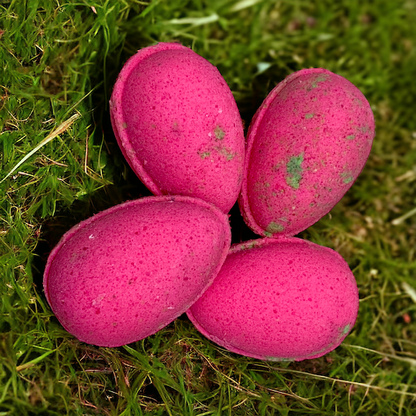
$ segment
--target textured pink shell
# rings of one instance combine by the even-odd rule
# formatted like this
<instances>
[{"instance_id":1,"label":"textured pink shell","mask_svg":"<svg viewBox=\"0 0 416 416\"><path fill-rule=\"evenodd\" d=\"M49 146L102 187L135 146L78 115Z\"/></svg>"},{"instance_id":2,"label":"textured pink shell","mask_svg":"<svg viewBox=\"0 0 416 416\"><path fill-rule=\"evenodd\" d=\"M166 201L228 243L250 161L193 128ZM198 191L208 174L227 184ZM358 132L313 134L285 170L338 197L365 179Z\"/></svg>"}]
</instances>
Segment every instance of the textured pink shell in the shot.
<instances>
[{"instance_id":1,"label":"textured pink shell","mask_svg":"<svg viewBox=\"0 0 416 416\"><path fill-rule=\"evenodd\" d=\"M170 194L194 196L215 204L224 212L228 212L237 200L242 181L245 149L243 128L238 109L230 89L216 67L187 47L174 43L161 43L141 50L127 61L117 78L110 102L110 112L113 129L121 150L132 169L154 195Z\"/></svg>"},{"instance_id":2,"label":"textured pink shell","mask_svg":"<svg viewBox=\"0 0 416 416\"><path fill-rule=\"evenodd\" d=\"M370 152L375 131L374 117L368 102L359 89L346 79L325 69L316 68L302 70L290 75L273 89L258 110L249 128L245 171L239 203L242 214L249 227L255 232L263 236L283 235L293 236L309 227L330 211L352 185L362 170Z\"/></svg>"},{"instance_id":3,"label":"textured pink shell","mask_svg":"<svg viewBox=\"0 0 416 416\"><path fill-rule=\"evenodd\" d=\"M190 319L201 333L211 340L233 352L262 360L285 361L298 361L319 357L336 348L343 340L354 326L358 311L358 292L355 279L347 264L339 254L330 249L301 239L281 237L277 239L268 238L256 240L233 246L220 272L212 285L204 294L187 312Z\"/></svg>"},{"instance_id":4,"label":"textured pink shell","mask_svg":"<svg viewBox=\"0 0 416 416\"><path fill-rule=\"evenodd\" d=\"M158 331L187 310L192 304L208 287L216 276L227 255L231 239L231 233L227 215L211 204L195 198L162 196L145 198L124 203L102 212L82 222L68 231L53 250L48 259L44 276L44 288L47 299L55 315L66 330L81 341L99 346L116 347L142 339Z\"/></svg>"}]
</instances>

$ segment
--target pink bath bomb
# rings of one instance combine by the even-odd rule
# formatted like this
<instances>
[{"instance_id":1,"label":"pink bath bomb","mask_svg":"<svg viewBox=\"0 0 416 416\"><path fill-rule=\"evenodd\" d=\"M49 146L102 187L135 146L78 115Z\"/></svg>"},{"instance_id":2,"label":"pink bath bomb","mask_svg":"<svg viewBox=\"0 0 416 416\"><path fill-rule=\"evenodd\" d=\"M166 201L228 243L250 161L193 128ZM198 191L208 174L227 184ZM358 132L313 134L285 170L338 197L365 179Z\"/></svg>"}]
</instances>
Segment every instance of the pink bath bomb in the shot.
<instances>
[{"instance_id":1,"label":"pink bath bomb","mask_svg":"<svg viewBox=\"0 0 416 416\"><path fill-rule=\"evenodd\" d=\"M64 328L81 341L99 346L116 347L142 339L158 331L187 310L192 304L208 287L216 276L229 250L231 234L227 216L213 205L196 198L162 196L145 198L124 203L102 212L82 222L68 231L49 255L44 276L44 288L47 299L54 313Z\"/></svg>"},{"instance_id":2,"label":"pink bath bomb","mask_svg":"<svg viewBox=\"0 0 416 416\"><path fill-rule=\"evenodd\" d=\"M244 178L239 203L242 214L249 227L255 232L263 236L293 236L309 227L330 211L352 185L363 168L370 152L375 131L374 117L368 102L359 89L343 77L324 69L314 68L293 73L273 89L258 110L249 128Z\"/></svg>"},{"instance_id":3,"label":"pink bath bomb","mask_svg":"<svg viewBox=\"0 0 416 416\"><path fill-rule=\"evenodd\" d=\"M154 195L171 194L194 196L215 204L224 212L228 212L237 200L242 181L245 149L242 123L236 103L228 86L216 67L190 49L176 43L161 43L141 50L129 59L120 72L110 100L110 112L113 129L121 150L132 169Z\"/></svg>"},{"instance_id":4,"label":"pink bath bomb","mask_svg":"<svg viewBox=\"0 0 416 416\"><path fill-rule=\"evenodd\" d=\"M187 312L190 319L201 333L211 340L233 352L262 360L285 361L298 361L320 357L338 346L354 326L358 310L358 292L354 277L347 264L339 254L332 250L307 241L292 237L282 237L277 239L269 238L256 240L233 246L220 272L214 282L204 294Z\"/></svg>"}]
</instances>

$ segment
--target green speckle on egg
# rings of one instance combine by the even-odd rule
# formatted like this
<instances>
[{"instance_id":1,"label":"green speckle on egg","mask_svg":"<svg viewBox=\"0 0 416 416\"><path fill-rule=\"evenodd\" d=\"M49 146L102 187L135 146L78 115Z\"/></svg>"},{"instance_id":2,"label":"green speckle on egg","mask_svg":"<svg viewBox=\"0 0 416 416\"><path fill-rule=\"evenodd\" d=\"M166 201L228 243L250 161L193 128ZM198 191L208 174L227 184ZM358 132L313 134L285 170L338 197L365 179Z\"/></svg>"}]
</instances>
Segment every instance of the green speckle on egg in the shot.
<instances>
[{"instance_id":1,"label":"green speckle on egg","mask_svg":"<svg viewBox=\"0 0 416 416\"><path fill-rule=\"evenodd\" d=\"M343 183L346 184L347 184L353 181L354 179L351 172L349 171L347 171L340 174L340 175L343 179Z\"/></svg>"},{"instance_id":2,"label":"green speckle on egg","mask_svg":"<svg viewBox=\"0 0 416 416\"><path fill-rule=\"evenodd\" d=\"M304 154L303 152L298 156L293 156L289 161L286 166L288 175L286 178L286 181L288 185L295 189L299 189L299 183L302 178L302 173L303 169L302 169L301 165L304 159Z\"/></svg>"},{"instance_id":3,"label":"green speckle on egg","mask_svg":"<svg viewBox=\"0 0 416 416\"><path fill-rule=\"evenodd\" d=\"M280 362L290 362L294 361L294 358L288 358L276 357L268 356L270 357L265 357L265 360L269 361Z\"/></svg>"},{"instance_id":4,"label":"green speckle on egg","mask_svg":"<svg viewBox=\"0 0 416 416\"><path fill-rule=\"evenodd\" d=\"M284 230L284 226L273 221L269 223L266 229L266 231L272 234L283 231Z\"/></svg>"},{"instance_id":5,"label":"green speckle on egg","mask_svg":"<svg viewBox=\"0 0 416 416\"><path fill-rule=\"evenodd\" d=\"M350 135L346 136L347 141L348 140L352 140L355 139L355 135Z\"/></svg>"},{"instance_id":6,"label":"green speckle on egg","mask_svg":"<svg viewBox=\"0 0 416 416\"><path fill-rule=\"evenodd\" d=\"M349 324L348 323L345 327L340 329L340 331L342 335L345 335L350 331L351 325Z\"/></svg>"},{"instance_id":7,"label":"green speckle on egg","mask_svg":"<svg viewBox=\"0 0 416 416\"><path fill-rule=\"evenodd\" d=\"M370 130L369 126L360 126L356 128L357 130L358 131L364 133L366 133L370 131Z\"/></svg>"},{"instance_id":8,"label":"green speckle on egg","mask_svg":"<svg viewBox=\"0 0 416 416\"><path fill-rule=\"evenodd\" d=\"M305 119L310 119L314 117L314 114L312 113L307 114L305 115Z\"/></svg>"},{"instance_id":9,"label":"green speckle on egg","mask_svg":"<svg viewBox=\"0 0 416 416\"><path fill-rule=\"evenodd\" d=\"M215 138L218 140L223 140L225 136L225 132L222 130L220 126L216 126L214 130Z\"/></svg>"},{"instance_id":10,"label":"green speckle on egg","mask_svg":"<svg viewBox=\"0 0 416 416\"><path fill-rule=\"evenodd\" d=\"M210 152L198 152L198 153L202 160L203 159L204 159L210 156Z\"/></svg>"},{"instance_id":11,"label":"green speckle on egg","mask_svg":"<svg viewBox=\"0 0 416 416\"><path fill-rule=\"evenodd\" d=\"M225 156L228 161L233 159L237 154L238 153L233 153L231 149L224 147L218 146L214 148L218 153L224 156Z\"/></svg>"},{"instance_id":12,"label":"green speckle on egg","mask_svg":"<svg viewBox=\"0 0 416 416\"><path fill-rule=\"evenodd\" d=\"M312 78L311 83L311 84L307 86L306 90L309 91L318 87L320 82L322 82L326 81L329 77L329 75L327 74L318 74L317 76Z\"/></svg>"},{"instance_id":13,"label":"green speckle on egg","mask_svg":"<svg viewBox=\"0 0 416 416\"><path fill-rule=\"evenodd\" d=\"M241 246L241 250L247 250L255 248L258 244L256 241L252 241L254 242L250 242L246 244L242 244Z\"/></svg>"}]
</instances>

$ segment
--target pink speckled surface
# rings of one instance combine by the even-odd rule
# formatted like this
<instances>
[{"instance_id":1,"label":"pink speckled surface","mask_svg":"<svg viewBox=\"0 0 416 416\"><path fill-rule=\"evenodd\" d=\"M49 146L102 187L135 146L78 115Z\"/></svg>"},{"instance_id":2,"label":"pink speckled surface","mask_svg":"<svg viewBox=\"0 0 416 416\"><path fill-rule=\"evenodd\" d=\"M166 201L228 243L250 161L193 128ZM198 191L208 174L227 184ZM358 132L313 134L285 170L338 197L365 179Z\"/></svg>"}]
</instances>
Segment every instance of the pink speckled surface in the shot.
<instances>
[{"instance_id":1,"label":"pink speckled surface","mask_svg":"<svg viewBox=\"0 0 416 416\"><path fill-rule=\"evenodd\" d=\"M191 305L208 287L216 276L227 255L231 239L231 233L227 215L211 204L195 198L162 196L144 198L115 206L82 222L68 231L53 250L48 259L44 275L44 288L47 299L54 313L65 329L83 342L100 346L116 347L142 339L158 331L187 310Z\"/></svg>"},{"instance_id":2,"label":"pink speckled surface","mask_svg":"<svg viewBox=\"0 0 416 416\"><path fill-rule=\"evenodd\" d=\"M292 237L282 237L277 239L269 238L254 240L233 246L220 272L214 282L204 294L186 313L199 331L211 340L233 352L264 360L285 361L298 361L319 357L336 348L343 340L354 326L358 311L358 292L355 279L347 264L339 254L332 250L304 240Z\"/></svg>"},{"instance_id":3,"label":"pink speckled surface","mask_svg":"<svg viewBox=\"0 0 416 416\"><path fill-rule=\"evenodd\" d=\"M293 73L275 87L258 110L249 128L244 178L239 203L243 217L251 229L262 236L295 235L309 227L330 211L352 185L363 168L370 152L375 131L374 117L368 102L359 89L346 79L325 69L313 68Z\"/></svg>"},{"instance_id":4,"label":"pink speckled surface","mask_svg":"<svg viewBox=\"0 0 416 416\"><path fill-rule=\"evenodd\" d=\"M216 67L187 47L174 43L159 43L143 49L129 59L121 71L114 87L110 102L111 121L119 145L127 161L142 181L154 195L173 194L195 196L214 204L227 213L237 200L242 181L245 150L242 123L236 103L228 86Z\"/></svg>"}]
</instances>

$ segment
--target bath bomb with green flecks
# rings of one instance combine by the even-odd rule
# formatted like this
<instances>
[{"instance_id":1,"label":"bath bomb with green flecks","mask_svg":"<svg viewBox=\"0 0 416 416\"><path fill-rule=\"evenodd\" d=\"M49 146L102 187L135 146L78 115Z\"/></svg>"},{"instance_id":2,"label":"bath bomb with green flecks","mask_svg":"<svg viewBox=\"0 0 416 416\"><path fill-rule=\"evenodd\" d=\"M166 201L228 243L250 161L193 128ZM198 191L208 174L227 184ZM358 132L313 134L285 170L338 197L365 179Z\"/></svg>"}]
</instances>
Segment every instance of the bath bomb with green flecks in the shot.
<instances>
[{"instance_id":1,"label":"bath bomb with green flecks","mask_svg":"<svg viewBox=\"0 0 416 416\"><path fill-rule=\"evenodd\" d=\"M144 198L124 203L103 211L73 227L65 234L49 256L44 275L44 290L52 310L64 328L81 341L99 346L116 347L137 341L155 333L186 311L212 283L227 255L231 239L231 233L227 215L211 204L196 198L160 196Z\"/></svg>"},{"instance_id":2,"label":"bath bomb with green flecks","mask_svg":"<svg viewBox=\"0 0 416 416\"><path fill-rule=\"evenodd\" d=\"M129 165L151 192L156 195L171 194L194 196L215 204L224 212L228 212L237 200L242 181L245 150L242 122L233 96L227 84L216 67L189 48L176 43L160 43L140 50L126 62L116 81L110 102L110 112L113 129L119 145Z\"/></svg>"},{"instance_id":3,"label":"bath bomb with green flecks","mask_svg":"<svg viewBox=\"0 0 416 416\"><path fill-rule=\"evenodd\" d=\"M248 131L245 170L239 204L245 221L253 231L263 236L295 235L309 227L330 211L349 189L362 171L370 152L375 131L374 117L368 101L358 88L341 76L320 68L300 70L290 75L273 89L255 114Z\"/></svg>"},{"instance_id":4,"label":"bath bomb with green flecks","mask_svg":"<svg viewBox=\"0 0 416 416\"><path fill-rule=\"evenodd\" d=\"M345 260L336 252L328 248L294 237L280 237L255 240L233 246L221 270L212 285L187 312L190 319L199 331L209 339L232 352L264 360L283 361L298 361L320 357L338 347L353 327L357 317L359 301L356 281Z\"/></svg>"}]
</instances>

